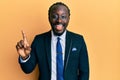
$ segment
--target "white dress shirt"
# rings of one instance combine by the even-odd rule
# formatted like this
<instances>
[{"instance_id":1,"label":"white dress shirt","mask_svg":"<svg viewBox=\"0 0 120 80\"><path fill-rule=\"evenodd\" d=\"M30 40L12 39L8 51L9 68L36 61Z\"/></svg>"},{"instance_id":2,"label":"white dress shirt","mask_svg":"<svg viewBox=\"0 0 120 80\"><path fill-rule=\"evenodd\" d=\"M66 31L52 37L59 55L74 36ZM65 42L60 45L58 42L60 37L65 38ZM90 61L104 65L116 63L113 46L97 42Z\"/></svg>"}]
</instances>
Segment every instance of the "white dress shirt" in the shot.
<instances>
[{"instance_id":1,"label":"white dress shirt","mask_svg":"<svg viewBox=\"0 0 120 80\"><path fill-rule=\"evenodd\" d=\"M62 47L63 59L63 66L64 64L65 49L65 45L66 37L65 39L66 35L66 31L60 36L55 36L53 33L53 31L51 31L52 36L51 41L51 62L52 60L51 65L52 65L51 70L51 80L57 80L56 75L57 75L56 68L56 56L57 52L56 51L57 37L60 37L60 42ZM29 54L29 57L25 60L23 60L20 56L20 62L23 63L27 62L31 56Z\"/></svg>"}]
</instances>

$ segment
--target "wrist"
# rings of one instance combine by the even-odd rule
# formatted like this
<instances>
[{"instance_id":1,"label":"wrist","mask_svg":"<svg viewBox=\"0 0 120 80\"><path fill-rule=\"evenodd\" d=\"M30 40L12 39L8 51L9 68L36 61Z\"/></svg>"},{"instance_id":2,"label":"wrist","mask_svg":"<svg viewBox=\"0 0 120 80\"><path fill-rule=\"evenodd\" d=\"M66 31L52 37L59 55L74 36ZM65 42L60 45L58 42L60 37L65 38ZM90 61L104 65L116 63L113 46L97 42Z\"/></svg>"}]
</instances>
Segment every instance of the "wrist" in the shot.
<instances>
[{"instance_id":1,"label":"wrist","mask_svg":"<svg viewBox=\"0 0 120 80\"><path fill-rule=\"evenodd\" d=\"M21 60L26 60L29 56L30 55L25 55L27 56L22 57L24 56L19 56L23 59Z\"/></svg>"},{"instance_id":2,"label":"wrist","mask_svg":"<svg viewBox=\"0 0 120 80\"><path fill-rule=\"evenodd\" d=\"M28 61L29 60L31 55L29 53L28 57L28 59L27 57L24 61L20 55L19 57L20 63L24 63Z\"/></svg>"}]
</instances>

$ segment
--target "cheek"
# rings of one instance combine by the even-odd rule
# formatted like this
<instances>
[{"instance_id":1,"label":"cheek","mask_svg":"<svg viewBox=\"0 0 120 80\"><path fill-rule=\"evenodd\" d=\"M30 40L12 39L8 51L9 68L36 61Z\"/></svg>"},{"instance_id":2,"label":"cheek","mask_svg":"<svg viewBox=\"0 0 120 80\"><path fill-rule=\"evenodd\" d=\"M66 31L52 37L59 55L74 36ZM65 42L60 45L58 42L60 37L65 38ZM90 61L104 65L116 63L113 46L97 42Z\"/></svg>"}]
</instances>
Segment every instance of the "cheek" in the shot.
<instances>
[{"instance_id":1,"label":"cheek","mask_svg":"<svg viewBox=\"0 0 120 80\"><path fill-rule=\"evenodd\" d=\"M51 23L55 23L57 21L53 19L50 20Z\"/></svg>"},{"instance_id":2,"label":"cheek","mask_svg":"<svg viewBox=\"0 0 120 80\"><path fill-rule=\"evenodd\" d=\"M64 19L63 21L64 23L68 23L69 21L69 19Z\"/></svg>"},{"instance_id":3,"label":"cheek","mask_svg":"<svg viewBox=\"0 0 120 80\"><path fill-rule=\"evenodd\" d=\"M68 25L68 21L66 20L62 22L66 25L67 23Z\"/></svg>"},{"instance_id":4,"label":"cheek","mask_svg":"<svg viewBox=\"0 0 120 80\"><path fill-rule=\"evenodd\" d=\"M54 23L56 21L50 17L49 16L49 21L50 23Z\"/></svg>"}]
</instances>

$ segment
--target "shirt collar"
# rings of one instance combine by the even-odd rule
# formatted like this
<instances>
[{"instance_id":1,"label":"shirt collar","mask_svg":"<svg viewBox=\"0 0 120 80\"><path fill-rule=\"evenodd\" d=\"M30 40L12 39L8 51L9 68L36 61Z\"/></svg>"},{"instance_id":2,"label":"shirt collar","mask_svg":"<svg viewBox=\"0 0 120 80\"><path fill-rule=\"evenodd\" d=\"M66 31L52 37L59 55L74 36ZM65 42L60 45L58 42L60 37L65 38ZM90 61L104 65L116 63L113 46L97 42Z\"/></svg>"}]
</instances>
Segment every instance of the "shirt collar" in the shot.
<instances>
[{"instance_id":1,"label":"shirt collar","mask_svg":"<svg viewBox=\"0 0 120 80\"><path fill-rule=\"evenodd\" d=\"M66 29L64 32L61 36L58 36L54 35L53 31L51 29L52 39L53 40L57 40L57 37L61 37L59 38L64 41L66 36Z\"/></svg>"}]
</instances>

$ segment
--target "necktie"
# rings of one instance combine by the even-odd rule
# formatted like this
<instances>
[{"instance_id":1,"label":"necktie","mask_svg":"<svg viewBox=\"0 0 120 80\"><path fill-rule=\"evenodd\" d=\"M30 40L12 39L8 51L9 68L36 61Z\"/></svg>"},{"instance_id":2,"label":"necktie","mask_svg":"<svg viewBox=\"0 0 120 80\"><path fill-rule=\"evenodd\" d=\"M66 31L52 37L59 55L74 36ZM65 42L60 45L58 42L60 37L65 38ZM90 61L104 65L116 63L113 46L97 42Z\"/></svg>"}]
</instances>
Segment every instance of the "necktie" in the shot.
<instances>
[{"instance_id":1,"label":"necktie","mask_svg":"<svg viewBox=\"0 0 120 80\"><path fill-rule=\"evenodd\" d=\"M58 36L57 41L56 49L57 55L56 59L57 63L57 66L56 64L57 68L56 67L57 70L57 80L64 80L63 77L63 63L62 52L62 48L60 42L60 38Z\"/></svg>"}]
</instances>

